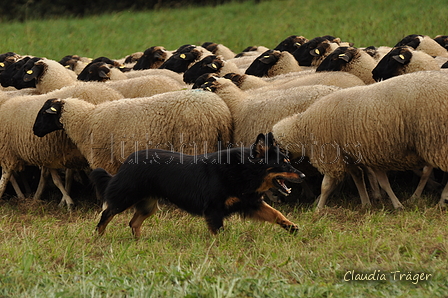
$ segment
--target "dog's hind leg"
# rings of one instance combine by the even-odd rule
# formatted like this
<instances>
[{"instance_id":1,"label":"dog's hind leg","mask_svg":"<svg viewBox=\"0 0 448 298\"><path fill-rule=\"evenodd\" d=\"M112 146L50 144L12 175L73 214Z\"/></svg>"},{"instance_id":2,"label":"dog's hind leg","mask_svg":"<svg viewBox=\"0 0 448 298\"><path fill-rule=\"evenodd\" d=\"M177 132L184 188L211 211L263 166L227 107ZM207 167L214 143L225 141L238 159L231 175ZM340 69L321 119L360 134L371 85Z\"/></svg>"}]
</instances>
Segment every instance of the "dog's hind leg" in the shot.
<instances>
[{"instance_id":1,"label":"dog's hind leg","mask_svg":"<svg viewBox=\"0 0 448 298\"><path fill-rule=\"evenodd\" d=\"M281 212L270 206L266 203L262 201L260 208L248 214L248 216L254 219L279 224L283 228L287 230L292 233L296 232L298 229L297 225L288 220Z\"/></svg>"},{"instance_id":2,"label":"dog's hind leg","mask_svg":"<svg viewBox=\"0 0 448 298\"><path fill-rule=\"evenodd\" d=\"M96 229L99 235L103 235L106 227L108 224L116 214L120 213L114 212L109 207L102 211L100 222L97 225Z\"/></svg>"},{"instance_id":3,"label":"dog's hind leg","mask_svg":"<svg viewBox=\"0 0 448 298\"><path fill-rule=\"evenodd\" d=\"M158 207L158 200L153 198L149 199L146 199L139 202L134 206L135 210L134 216L133 217L129 223L130 228L131 227L133 235L136 237L134 238L140 238L141 234L141 226L144 220L152 215L157 211Z\"/></svg>"}]
</instances>

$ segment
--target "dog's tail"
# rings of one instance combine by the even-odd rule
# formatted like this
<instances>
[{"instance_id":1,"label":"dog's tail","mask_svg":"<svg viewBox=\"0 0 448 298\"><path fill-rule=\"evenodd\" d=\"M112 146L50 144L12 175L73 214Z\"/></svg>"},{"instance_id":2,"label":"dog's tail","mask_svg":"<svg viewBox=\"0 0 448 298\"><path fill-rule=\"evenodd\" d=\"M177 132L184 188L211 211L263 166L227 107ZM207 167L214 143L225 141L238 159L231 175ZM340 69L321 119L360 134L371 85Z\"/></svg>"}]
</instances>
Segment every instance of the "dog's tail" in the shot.
<instances>
[{"instance_id":1,"label":"dog's tail","mask_svg":"<svg viewBox=\"0 0 448 298\"><path fill-rule=\"evenodd\" d=\"M98 197L104 204L104 197L105 191L112 177L112 175L110 174L105 170L101 168L96 168L90 173L89 177L95 188Z\"/></svg>"}]
</instances>

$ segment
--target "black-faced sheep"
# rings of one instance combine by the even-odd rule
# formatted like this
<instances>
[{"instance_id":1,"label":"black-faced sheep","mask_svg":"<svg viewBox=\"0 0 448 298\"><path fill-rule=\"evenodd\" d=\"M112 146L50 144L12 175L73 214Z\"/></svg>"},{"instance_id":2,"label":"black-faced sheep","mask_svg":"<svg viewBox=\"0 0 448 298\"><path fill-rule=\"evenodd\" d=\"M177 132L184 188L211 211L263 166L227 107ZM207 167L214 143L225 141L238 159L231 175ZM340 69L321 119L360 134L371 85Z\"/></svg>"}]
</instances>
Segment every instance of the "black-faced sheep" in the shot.
<instances>
[{"instance_id":1,"label":"black-faced sheep","mask_svg":"<svg viewBox=\"0 0 448 298\"><path fill-rule=\"evenodd\" d=\"M354 74L363 80L366 84L370 84L375 82L372 76L372 71L375 67L377 63L372 56L371 56L366 52L360 49L353 47L340 47L336 49L325 58L317 68L315 72L328 71L342 71Z\"/></svg>"},{"instance_id":2,"label":"black-faced sheep","mask_svg":"<svg viewBox=\"0 0 448 298\"><path fill-rule=\"evenodd\" d=\"M293 52L293 56L298 62L300 66L310 66L317 67L326 56L337 48L340 40L335 38L331 36L324 36L320 37L316 37L303 44Z\"/></svg>"},{"instance_id":3,"label":"black-faced sheep","mask_svg":"<svg viewBox=\"0 0 448 298\"><path fill-rule=\"evenodd\" d=\"M273 125L281 119L298 112L304 111L307 107L320 98L340 88L321 85L311 86L304 86L286 89L270 90L259 92L255 91L251 92L246 92L239 89L230 79L211 77L207 82L202 85L203 89L211 91L219 95L229 108L233 118L234 126L233 143L237 145L250 146L252 139L260 133L266 133L271 131Z\"/></svg>"},{"instance_id":4,"label":"black-faced sheep","mask_svg":"<svg viewBox=\"0 0 448 298\"><path fill-rule=\"evenodd\" d=\"M50 99L42 107L37 118L33 129L35 134L42 137L53 131L63 129L83 154L92 168L101 167L114 174L128 155L140 149L155 148L166 149L193 155L208 152L215 152L222 146L226 146L230 142L232 119L227 105L220 99L218 95L200 90L185 90L166 93L144 98L125 99L94 105L78 99Z\"/></svg>"},{"instance_id":5,"label":"black-faced sheep","mask_svg":"<svg viewBox=\"0 0 448 298\"><path fill-rule=\"evenodd\" d=\"M274 49L274 50L285 51L292 53L299 47L310 40L302 36L292 35L291 35L279 43Z\"/></svg>"},{"instance_id":6,"label":"black-faced sheep","mask_svg":"<svg viewBox=\"0 0 448 298\"><path fill-rule=\"evenodd\" d=\"M235 73L235 72L239 73L238 67L232 62L228 62L224 60L221 56L211 55L204 58L197 62L184 72L183 78L184 82L188 84L194 83L201 75L208 73L214 73L219 76L223 76L228 73Z\"/></svg>"},{"instance_id":7,"label":"black-faced sheep","mask_svg":"<svg viewBox=\"0 0 448 298\"><path fill-rule=\"evenodd\" d=\"M344 72L340 73L330 72L306 73L306 70L298 73L293 73L297 76L288 77L283 79L279 77L271 81L268 81L255 76L243 74L244 75L230 73L224 76L224 77L232 80L240 89L245 90L261 88L265 87L278 89L281 88L289 88L310 85L323 85L334 86L342 88L346 88L361 85L365 85L363 81L358 77L352 74Z\"/></svg>"},{"instance_id":8,"label":"black-faced sheep","mask_svg":"<svg viewBox=\"0 0 448 298\"><path fill-rule=\"evenodd\" d=\"M346 172L356 171L359 166L369 166L375 173L381 186L388 194L395 208L403 208L389 185L386 171L393 170L400 171L421 168L426 165L437 167L444 171L448 171L448 146L446 140L448 133L448 125L445 120L448 115L448 76L439 71L422 71L399 76L374 84L339 90L319 100L304 112L285 119L274 125L273 132L277 141L295 157L308 156L311 162L324 176L318 208L322 208L338 181L342 179ZM364 182L357 184L363 204L369 204ZM444 205L448 195L448 187L444 188L439 204Z\"/></svg>"},{"instance_id":9,"label":"black-faced sheep","mask_svg":"<svg viewBox=\"0 0 448 298\"><path fill-rule=\"evenodd\" d=\"M133 65L133 70L154 69L159 68L171 55L164 47L158 46L154 46L145 50L141 56L138 59L134 66Z\"/></svg>"},{"instance_id":10,"label":"black-faced sheep","mask_svg":"<svg viewBox=\"0 0 448 298\"><path fill-rule=\"evenodd\" d=\"M394 48L378 62L377 66L372 71L374 81L379 81L389 79L389 78L407 73L425 70L440 70L439 66L433 57L422 51L416 51L407 46L399 46Z\"/></svg>"},{"instance_id":11,"label":"black-faced sheep","mask_svg":"<svg viewBox=\"0 0 448 298\"><path fill-rule=\"evenodd\" d=\"M405 37L397 43L394 47L405 46L409 46L416 50L422 51L432 56L437 56L448 57L448 53L447 49L442 46L436 41L429 36L423 35L412 34Z\"/></svg>"},{"instance_id":12,"label":"black-faced sheep","mask_svg":"<svg viewBox=\"0 0 448 298\"><path fill-rule=\"evenodd\" d=\"M219 44L211 42L206 42L201 45L201 46L209 51L214 55L218 56L222 56L224 60L228 60L233 58L237 55L234 52L227 47L222 44Z\"/></svg>"},{"instance_id":13,"label":"black-faced sheep","mask_svg":"<svg viewBox=\"0 0 448 298\"><path fill-rule=\"evenodd\" d=\"M302 70L297 62L294 58L290 53L286 51L282 52L275 50L268 50L257 57L247 69L246 68L245 74L253 75L260 77L271 77L282 74L293 72L297 72Z\"/></svg>"},{"instance_id":14,"label":"black-faced sheep","mask_svg":"<svg viewBox=\"0 0 448 298\"><path fill-rule=\"evenodd\" d=\"M178 48L159 68L160 69L168 69L178 73L183 73L192 65L197 61L207 56L212 55L212 53L202 47L188 44L189 45L184 45Z\"/></svg>"}]
</instances>

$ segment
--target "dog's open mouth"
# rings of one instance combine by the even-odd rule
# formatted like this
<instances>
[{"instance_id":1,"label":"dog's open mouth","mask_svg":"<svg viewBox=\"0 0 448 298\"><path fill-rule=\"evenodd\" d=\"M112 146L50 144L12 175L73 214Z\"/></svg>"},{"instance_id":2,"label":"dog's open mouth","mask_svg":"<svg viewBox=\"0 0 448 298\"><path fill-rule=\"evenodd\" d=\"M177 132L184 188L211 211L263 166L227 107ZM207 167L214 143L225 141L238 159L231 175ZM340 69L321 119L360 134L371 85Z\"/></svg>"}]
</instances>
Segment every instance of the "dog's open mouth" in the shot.
<instances>
[{"instance_id":1,"label":"dog's open mouth","mask_svg":"<svg viewBox=\"0 0 448 298\"><path fill-rule=\"evenodd\" d=\"M291 192L291 188L288 188L285 183L285 180L280 178L274 178L273 181L274 186L276 187L279 192L285 196L288 196Z\"/></svg>"}]
</instances>

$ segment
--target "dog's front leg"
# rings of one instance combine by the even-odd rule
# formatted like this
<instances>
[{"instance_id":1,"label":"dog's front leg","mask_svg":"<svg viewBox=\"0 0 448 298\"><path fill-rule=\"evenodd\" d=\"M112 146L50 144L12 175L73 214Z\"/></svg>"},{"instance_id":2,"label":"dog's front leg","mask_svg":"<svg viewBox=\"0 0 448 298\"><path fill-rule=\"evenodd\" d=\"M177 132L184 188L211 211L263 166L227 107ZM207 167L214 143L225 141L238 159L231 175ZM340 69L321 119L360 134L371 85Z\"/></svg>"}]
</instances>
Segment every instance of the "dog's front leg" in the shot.
<instances>
[{"instance_id":1,"label":"dog's front leg","mask_svg":"<svg viewBox=\"0 0 448 298\"><path fill-rule=\"evenodd\" d=\"M283 228L290 232L290 233L294 233L298 230L298 226L290 221L279 211L269 205L263 201L259 209L250 213L249 216L250 217L257 220L265 221L278 224Z\"/></svg>"},{"instance_id":2,"label":"dog's front leg","mask_svg":"<svg viewBox=\"0 0 448 298\"><path fill-rule=\"evenodd\" d=\"M205 214L205 219L208 227L211 233L216 235L220 230L223 230L223 216L220 214L216 212L212 212L212 213Z\"/></svg>"}]
</instances>

